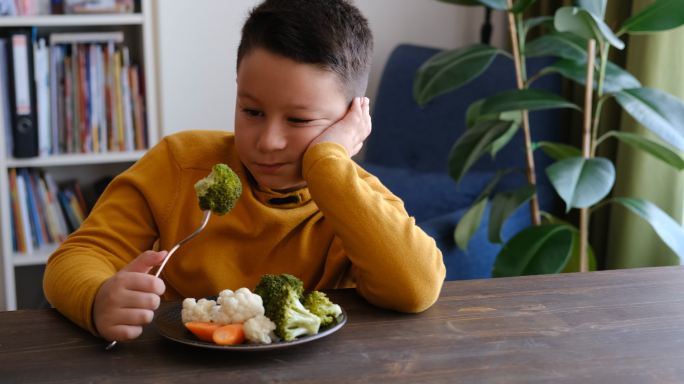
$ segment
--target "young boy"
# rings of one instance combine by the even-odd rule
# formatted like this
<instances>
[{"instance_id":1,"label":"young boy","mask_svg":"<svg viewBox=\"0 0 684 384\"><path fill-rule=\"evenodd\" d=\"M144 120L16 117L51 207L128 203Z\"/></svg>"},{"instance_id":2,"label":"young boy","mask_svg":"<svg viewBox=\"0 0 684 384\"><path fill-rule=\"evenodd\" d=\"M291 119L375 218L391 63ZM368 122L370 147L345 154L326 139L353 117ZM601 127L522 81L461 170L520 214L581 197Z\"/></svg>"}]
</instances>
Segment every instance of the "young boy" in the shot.
<instances>
[{"instance_id":1,"label":"young boy","mask_svg":"<svg viewBox=\"0 0 684 384\"><path fill-rule=\"evenodd\" d=\"M225 289L253 288L264 273L290 273L302 279L307 289L355 287L358 293L375 305L403 312L420 312L436 302L446 272L441 255L433 240L418 228L397 197L352 160L371 131L368 99L364 97L372 49L372 37L364 16L345 0L267 0L252 11L243 28L237 63L237 92L235 132L188 131L166 137L133 166L113 180L79 230L69 237L48 260L43 287L50 303L71 320L106 339L124 341L138 337L163 298L206 297ZM160 249L168 249L195 230L202 216L193 185L208 174L215 163L227 163L240 177L244 190L234 209L224 216L213 216L203 232L176 252L158 279L147 272L161 263L167 252L149 251L157 241Z\"/></svg>"}]
</instances>

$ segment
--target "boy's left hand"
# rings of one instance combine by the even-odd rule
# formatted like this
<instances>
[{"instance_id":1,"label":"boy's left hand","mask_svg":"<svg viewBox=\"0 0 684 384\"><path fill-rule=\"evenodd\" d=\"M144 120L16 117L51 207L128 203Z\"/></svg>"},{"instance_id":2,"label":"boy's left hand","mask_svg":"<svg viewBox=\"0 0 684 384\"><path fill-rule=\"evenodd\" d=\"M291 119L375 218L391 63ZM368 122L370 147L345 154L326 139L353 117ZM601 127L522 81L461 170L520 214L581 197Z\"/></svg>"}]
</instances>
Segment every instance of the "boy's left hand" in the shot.
<instances>
[{"instance_id":1,"label":"boy's left hand","mask_svg":"<svg viewBox=\"0 0 684 384\"><path fill-rule=\"evenodd\" d=\"M344 146L351 157L357 154L362 147L365 140L371 132L371 120L369 110L369 99L365 97L355 97L349 109L344 117L326 129L308 145L309 147L322 142L334 142Z\"/></svg>"}]
</instances>

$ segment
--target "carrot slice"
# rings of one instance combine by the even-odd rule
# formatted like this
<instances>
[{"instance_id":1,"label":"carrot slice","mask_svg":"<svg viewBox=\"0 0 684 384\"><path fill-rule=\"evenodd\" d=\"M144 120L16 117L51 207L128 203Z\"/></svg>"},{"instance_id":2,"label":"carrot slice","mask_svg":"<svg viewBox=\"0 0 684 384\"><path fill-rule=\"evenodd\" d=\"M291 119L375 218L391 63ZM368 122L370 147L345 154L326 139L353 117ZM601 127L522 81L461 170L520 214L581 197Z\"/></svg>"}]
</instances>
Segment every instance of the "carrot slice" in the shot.
<instances>
[{"instance_id":1,"label":"carrot slice","mask_svg":"<svg viewBox=\"0 0 684 384\"><path fill-rule=\"evenodd\" d=\"M206 322L188 322L184 323L185 327L191 332L199 339L203 341L209 342L213 342L213 334L215 330L222 326L216 323Z\"/></svg>"},{"instance_id":2,"label":"carrot slice","mask_svg":"<svg viewBox=\"0 0 684 384\"><path fill-rule=\"evenodd\" d=\"M213 333L213 342L219 345L232 345L241 344L245 342L245 336L244 331L243 324L239 323L237 324L230 324L222 326L216 329Z\"/></svg>"}]
</instances>

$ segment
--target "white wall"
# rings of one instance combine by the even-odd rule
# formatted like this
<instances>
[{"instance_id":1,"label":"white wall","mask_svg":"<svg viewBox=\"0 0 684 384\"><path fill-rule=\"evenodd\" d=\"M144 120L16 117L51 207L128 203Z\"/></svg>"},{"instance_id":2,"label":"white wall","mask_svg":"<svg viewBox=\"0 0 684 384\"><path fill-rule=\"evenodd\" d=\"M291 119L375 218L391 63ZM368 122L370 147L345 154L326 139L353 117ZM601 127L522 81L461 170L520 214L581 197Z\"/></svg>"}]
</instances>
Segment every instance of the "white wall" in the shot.
<instances>
[{"instance_id":1,"label":"white wall","mask_svg":"<svg viewBox=\"0 0 684 384\"><path fill-rule=\"evenodd\" d=\"M235 92L235 61L241 26L250 8L257 4L260 0L164 0L155 2L157 24L161 135L188 129L209 129L232 130L234 114ZM480 7L463 7L442 3L435 0L356 0L355 3L367 17L374 34L375 50L368 92L368 96L373 99L385 61L393 48L400 43L413 43L442 48L452 48L478 41L480 27L484 17L484 9ZM493 39L498 46L504 34L497 27L498 36Z\"/></svg>"}]
</instances>

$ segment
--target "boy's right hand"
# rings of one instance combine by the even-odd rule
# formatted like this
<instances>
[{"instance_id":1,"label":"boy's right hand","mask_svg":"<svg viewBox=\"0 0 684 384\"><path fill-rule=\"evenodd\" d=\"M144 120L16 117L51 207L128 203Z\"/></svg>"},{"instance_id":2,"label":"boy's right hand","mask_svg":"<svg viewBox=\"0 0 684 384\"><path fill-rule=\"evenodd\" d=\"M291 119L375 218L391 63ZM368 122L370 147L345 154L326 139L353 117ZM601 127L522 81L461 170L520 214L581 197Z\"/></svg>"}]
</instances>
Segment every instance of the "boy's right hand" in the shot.
<instances>
[{"instance_id":1,"label":"boy's right hand","mask_svg":"<svg viewBox=\"0 0 684 384\"><path fill-rule=\"evenodd\" d=\"M168 252L145 251L116 274L104 282L96 294L93 309L94 323L99 334L108 341L125 341L137 338L142 332L142 326L151 322L154 314L160 303L160 296L165 292L165 285L162 280L148 273L153 267L159 265Z\"/></svg>"}]
</instances>

